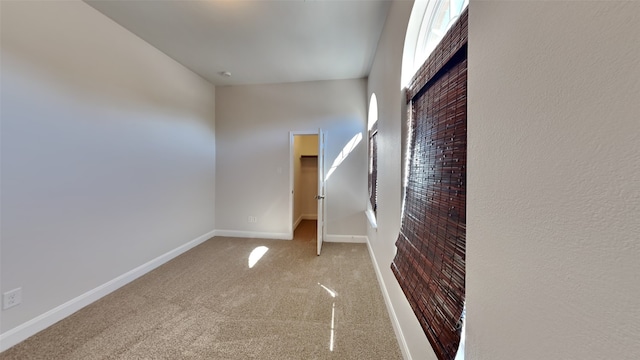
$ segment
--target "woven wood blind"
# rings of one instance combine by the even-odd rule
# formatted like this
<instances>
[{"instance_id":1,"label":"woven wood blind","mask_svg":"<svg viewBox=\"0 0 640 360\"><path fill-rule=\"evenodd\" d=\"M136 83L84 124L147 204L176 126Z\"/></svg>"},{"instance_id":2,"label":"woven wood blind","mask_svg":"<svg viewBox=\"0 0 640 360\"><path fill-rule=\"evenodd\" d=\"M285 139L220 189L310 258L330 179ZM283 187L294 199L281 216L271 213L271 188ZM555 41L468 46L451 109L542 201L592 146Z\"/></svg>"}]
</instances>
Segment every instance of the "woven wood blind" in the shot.
<instances>
[{"instance_id":1,"label":"woven wood blind","mask_svg":"<svg viewBox=\"0 0 640 360\"><path fill-rule=\"evenodd\" d=\"M411 153L401 229L396 243L397 252L391 267L438 358L442 360L454 360L459 345L461 328L460 320L464 306L465 288L466 209L467 81L467 27L468 11L465 10L418 72L407 91L412 132L410 139Z\"/></svg>"},{"instance_id":2,"label":"woven wood blind","mask_svg":"<svg viewBox=\"0 0 640 360\"><path fill-rule=\"evenodd\" d=\"M377 136L378 132L376 123L370 131L369 140L369 176L368 180L369 190L369 197L372 208L375 214L377 211Z\"/></svg>"}]
</instances>

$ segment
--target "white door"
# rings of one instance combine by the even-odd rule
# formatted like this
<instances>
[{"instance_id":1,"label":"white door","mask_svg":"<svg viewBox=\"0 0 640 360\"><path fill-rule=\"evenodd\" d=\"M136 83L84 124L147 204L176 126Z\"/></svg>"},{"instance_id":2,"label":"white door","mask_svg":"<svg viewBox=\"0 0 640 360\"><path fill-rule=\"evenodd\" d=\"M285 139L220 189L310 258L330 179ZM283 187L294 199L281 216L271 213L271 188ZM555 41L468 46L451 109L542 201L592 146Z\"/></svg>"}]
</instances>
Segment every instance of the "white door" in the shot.
<instances>
[{"instance_id":1,"label":"white door","mask_svg":"<svg viewBox=\"0 0 640 360\"><path fill-rule=\"evenodd\" d=\"M326 216L325 197L325 173L324 160L325 138L325 133L319 128L318 137L318 190L316 198L317 198L317 255L320 255L325 233L325 220Z\"/></svg>"}]
</instances>

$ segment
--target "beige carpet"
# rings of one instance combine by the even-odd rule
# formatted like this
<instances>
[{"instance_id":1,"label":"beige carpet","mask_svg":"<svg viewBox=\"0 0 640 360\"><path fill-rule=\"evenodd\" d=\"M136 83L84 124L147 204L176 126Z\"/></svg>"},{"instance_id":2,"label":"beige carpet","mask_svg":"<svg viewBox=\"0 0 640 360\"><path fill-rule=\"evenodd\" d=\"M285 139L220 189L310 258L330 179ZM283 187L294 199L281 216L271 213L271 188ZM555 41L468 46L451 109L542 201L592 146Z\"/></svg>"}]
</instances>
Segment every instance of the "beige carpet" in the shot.
<instances>
[{"instance_id":1,"label":"beige carpet","mask_svg":"<svg viewBox=\"0 0 640 360\"><path fill-rule=\"evenodd\" d=\"M215 237L157 269L1 354L0 359L284 359L402 359L365 244L324 243L322 256L315 256L315 221L303 221L296 231L296 240L288 241ZM248 256L259 246L268 247L268 251L249 269Z\"/></svg>"}]
</instances>

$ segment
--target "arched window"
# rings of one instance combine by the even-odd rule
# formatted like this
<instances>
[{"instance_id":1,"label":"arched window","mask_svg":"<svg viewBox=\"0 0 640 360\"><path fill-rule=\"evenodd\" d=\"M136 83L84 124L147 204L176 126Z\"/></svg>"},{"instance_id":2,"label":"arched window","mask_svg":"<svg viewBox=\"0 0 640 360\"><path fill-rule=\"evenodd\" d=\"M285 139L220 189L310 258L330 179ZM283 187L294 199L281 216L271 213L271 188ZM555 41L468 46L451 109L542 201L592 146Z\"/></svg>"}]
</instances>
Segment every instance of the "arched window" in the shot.
<instances>
[{"instance_id":1,"label":"arched window","mask_svg":"<svg viewBox=\"0 0 640 360\"><path fill-rule=\"evenodd\" d=\"M433 5L430 12L424 14L416 43L416 51L414 57L414 70L421 66L438 44L451 26L459 16L468 4L468 0L439 0L430 2L434 4Z\"/></svg>"},{"instance_id":2,"label":"arched window","mask_svg":"<svg viewBox=\"0 0 640 360\"><path fill-rule=\"evenodd\" d=\"M406 35L402 69L402 88L406 86L431 53L440 42L447 31L468 5L469 0L416 0L411 15Z\"/></svg>"}]
</instances>

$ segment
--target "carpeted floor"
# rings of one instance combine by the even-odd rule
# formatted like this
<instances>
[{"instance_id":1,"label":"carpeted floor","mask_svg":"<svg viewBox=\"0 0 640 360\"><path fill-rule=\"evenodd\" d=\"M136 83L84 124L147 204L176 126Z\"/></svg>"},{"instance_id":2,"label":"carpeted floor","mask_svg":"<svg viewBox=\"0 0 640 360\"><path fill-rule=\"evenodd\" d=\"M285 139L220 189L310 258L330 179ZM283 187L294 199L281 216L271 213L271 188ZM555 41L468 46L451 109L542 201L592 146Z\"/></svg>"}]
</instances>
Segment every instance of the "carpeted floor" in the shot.
<instances>
[{"instance_id":1,"label":"carpeted floor","mask_svg":"<svg viewBox=\"0 0 640 360\"><path fill-rule=\"evenodd\" d=\"M322 256L315 256L315 221L303 221L296 231L295 241L286 241L216 237L210 240L1 354L0 359L232 359L402 359L365 244L324 243ZM258 253L266 247L267 251L250 269L249 260L251 252Z\"/></svg>"}]
</instances>

